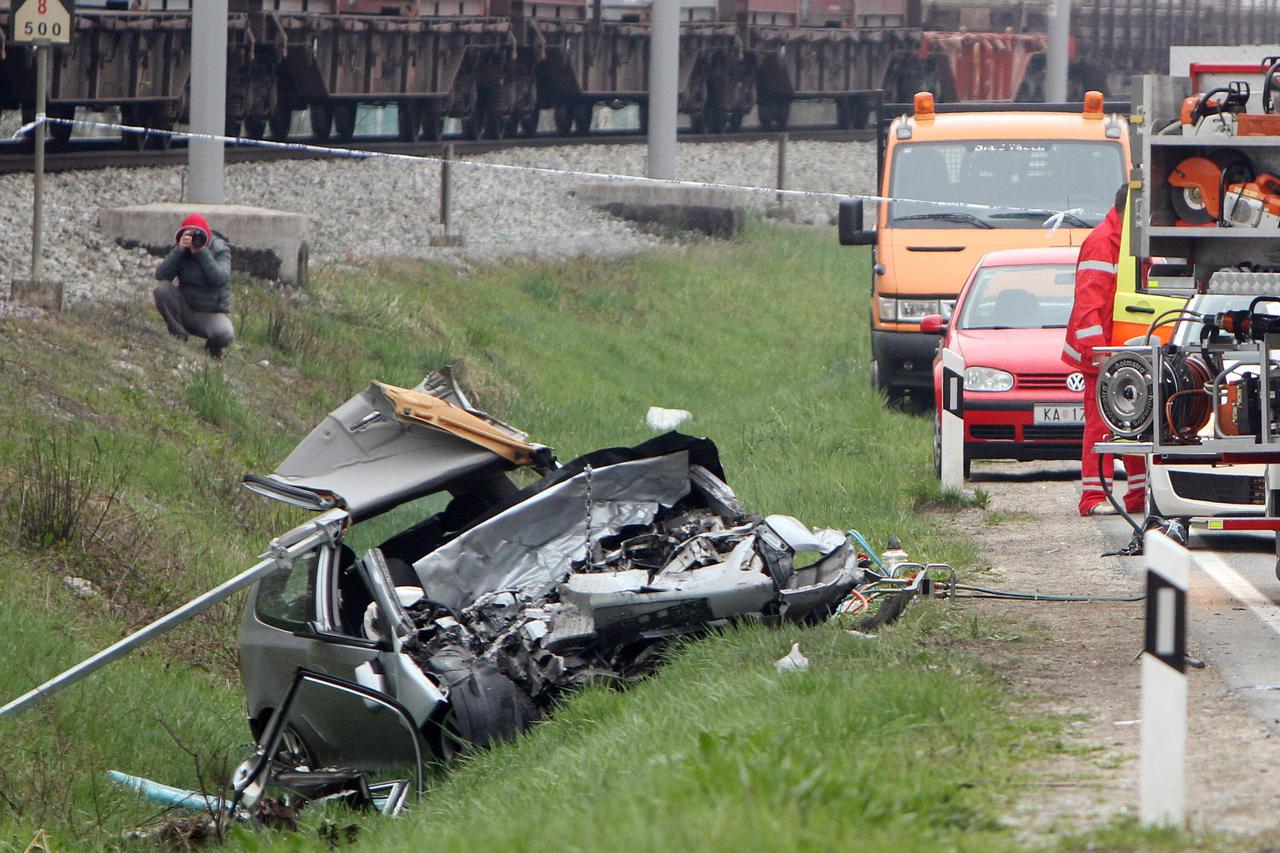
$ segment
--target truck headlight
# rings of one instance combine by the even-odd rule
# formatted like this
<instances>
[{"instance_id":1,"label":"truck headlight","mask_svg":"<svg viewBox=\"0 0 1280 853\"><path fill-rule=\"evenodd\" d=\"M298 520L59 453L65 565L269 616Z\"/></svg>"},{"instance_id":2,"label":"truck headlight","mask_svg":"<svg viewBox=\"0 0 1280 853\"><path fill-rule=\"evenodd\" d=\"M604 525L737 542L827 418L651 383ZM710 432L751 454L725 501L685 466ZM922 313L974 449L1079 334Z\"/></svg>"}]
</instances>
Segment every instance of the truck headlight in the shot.
<instances>
[{"instance_id":1,"label":"truck headlight","mask_svg":"<svg viewBox=\"0 0 1280 853\"><path fill-rule=\"evenodd\" d=\"M964 390L969 391L998 392L1008 391L1013 387L1014 381L1013 375L1005 371L987 367L967 367L964 373Z\"/></svg>"},{"instance_id":2,"label":"truck headlight","mask_svg":"<svg viewBox=\"0 0 1280 853\"><path fill-rule=\"evenodd\" d=\"M878 297L879 319L883 322L919 322L923 317L933 314L950 313L950 309L945 302L941 304L937 299L901 299L893 297ZM949 301L950 306L954 305L954 301Z\"/></svg>"}]
</instances>

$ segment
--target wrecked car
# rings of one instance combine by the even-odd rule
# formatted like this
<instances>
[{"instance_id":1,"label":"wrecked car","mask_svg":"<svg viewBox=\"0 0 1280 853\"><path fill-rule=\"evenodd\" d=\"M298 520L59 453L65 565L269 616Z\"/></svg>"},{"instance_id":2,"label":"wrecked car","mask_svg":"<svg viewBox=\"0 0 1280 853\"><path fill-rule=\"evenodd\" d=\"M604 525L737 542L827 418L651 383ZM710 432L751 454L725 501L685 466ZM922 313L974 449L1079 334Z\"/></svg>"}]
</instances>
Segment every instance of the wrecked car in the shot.
<instances>
[{"instance_id":1,"label":"wrecked car","mask_svg":"<svg viewBox=\"0 0 1280 853\"><path fill-rule=\"evenodd\" d=\"M625 682L649 670L664 642L743 619L808 621L824 618L863 577L856 550L839 530L814 531L789 516L747 514L729 487L713 442L671 432L633 447L601 449L564 464L522 433L474 408L446 368L409 390L376 382L328 415L269 476L245 476L249 489L320 515L277 542L296 542L323 529L318 546L284 560L284 568L261 577L250 592L240 635L240 659L250 722L263 758L306 767L385 768L420 750L446 760L460 749L512 737L543 715L566 690L594 681ZM410 516L362 555L347 544L357 526Z\"/></svg>"}]
</instances>

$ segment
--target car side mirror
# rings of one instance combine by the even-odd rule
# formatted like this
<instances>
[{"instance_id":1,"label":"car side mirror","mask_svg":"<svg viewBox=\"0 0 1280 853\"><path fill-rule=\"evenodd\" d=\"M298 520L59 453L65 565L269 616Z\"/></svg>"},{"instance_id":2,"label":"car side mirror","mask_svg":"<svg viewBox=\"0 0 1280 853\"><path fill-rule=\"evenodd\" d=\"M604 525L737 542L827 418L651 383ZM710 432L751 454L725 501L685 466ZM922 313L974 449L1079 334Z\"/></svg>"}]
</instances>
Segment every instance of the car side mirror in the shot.
<instances>
[{"instance_id":1,"label":"car side mirror","mask_svg":"<svg viewBox=\"0 0 1280 853\"><path fill-rule=\"evenodd\" d=\"M920 331L923 333L938 334L943 333L947 330L947 325L942 315L934 314L923 316L920 322Z\"/></svg>"},{"instance_id":2,"label":"car side mirror","mask_svg":"<svg viewBox=\"0 0 1280 853\"><path fill-rule=\"evenodd\" d=\"M874 229L867 230L863 228L864 220L864 204L862 199L844 199L839 204L838 227L839 241L841 245L871 245L875 243L876 233Z\"/></svg>"}]
</instances>

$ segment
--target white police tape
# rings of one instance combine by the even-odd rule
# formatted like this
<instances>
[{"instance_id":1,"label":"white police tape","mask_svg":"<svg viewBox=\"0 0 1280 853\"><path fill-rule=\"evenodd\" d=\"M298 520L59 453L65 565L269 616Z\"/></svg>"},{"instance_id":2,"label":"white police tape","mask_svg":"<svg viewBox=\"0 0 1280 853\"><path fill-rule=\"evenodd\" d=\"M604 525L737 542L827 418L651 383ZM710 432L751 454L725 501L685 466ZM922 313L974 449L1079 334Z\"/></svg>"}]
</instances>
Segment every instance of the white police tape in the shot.
<instances>
[{"instance_id":1,"label":"white police tape","mask_svg":"<svg viewBox=\"0 0 1280 853\"><path fill-rule=\"evenodd\" d=\"M781 197L827 201L855 200L908 203L915 205L1004 212L1049 213L1042 226L1049 229L1045 238L1051 237L1068 218L1078 219L1082 216L1104 217L1106 213L1088 212L1081 208L1055 211L1017 206L982 204L969 202L929 200L864 194L793 190L712 182L653 178L642 176L529 166L450 158L451 167L556 177L719 190ZM151 128L117 123L58 118L38 113L33 121L19 128L10 138L17 140L30 133L42 123L113 131L141 136L166 137L172 139L217 141L243 147L254 147L357 159L377 159L425 164L439 164L445 159L437 156L376 151L242 137ZM990 227L984 221L979 227Z\"/></svg>"}]
</instances>

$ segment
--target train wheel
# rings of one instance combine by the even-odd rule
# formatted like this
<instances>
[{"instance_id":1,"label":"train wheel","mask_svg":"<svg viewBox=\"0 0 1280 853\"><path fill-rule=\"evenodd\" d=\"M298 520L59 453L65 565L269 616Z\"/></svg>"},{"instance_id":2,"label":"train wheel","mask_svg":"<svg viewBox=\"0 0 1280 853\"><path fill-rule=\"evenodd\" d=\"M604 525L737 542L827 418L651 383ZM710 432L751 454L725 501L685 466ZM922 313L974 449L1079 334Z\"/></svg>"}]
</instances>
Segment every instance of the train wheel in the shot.
<instances>
[{"instance_id":1,"label":"train wheel","mask_svg":"<svg viewBox=\"0 0 1280 853\"><path fill-rule=\"evenodd\" d=\"M259 140L265 138L268 122L268 117L264 115L253 114L246 117L244 121L245 132L247 136Z\"/></svg>"},{"instance_id":2,"label":"train wheel","mask_svg":"<svg viewBox=\"0 0 1280 853\"><path fill-rule=\"evenodd\" d=\"M314 138L318 141L327 141L331 136L333 124L333 110L330 104L312 104L309 108L309 117Z\"/></svg>"},{"instance_id":3,"label":"train wheel","mask_svg":"<svg viewBox=\"0 0 1280 853\"><path fill-rule=\"evenodd\" d=\"M574 107L571 105L557 105L554 109L554 122L557 134L561 136L566 136L570 134L572 130L574 114Z\"/></svg>"},{"instance_id":4,"label":"train wheel","mask_svg":"<svg viewBox=\"0 0 1280 853\"><path fill-rule=\"evenodd\" d=\"M422 110L421 119L421 138L430 141L438 141L443 137L444 115L438 111L431 109Z\"/></svg>"},{"instance_id":5,"label":"train wheel","mask_svg":"<svg viewBox=\"0 0 1280 853\"><path fill-rule=\"evenodd\" d=\"M478 107L465 115L462 121L462 131L464 138L471 140L476 140L480 138L484 129L484 116Z\"/></svg>"},{"instance_id":6,"label":"train wheel","mask_svg":"<svg viewBox=\"0 0 1280 853\"><path fill-rule=\"evenodd\" d=\"M291 129L293 113L293 105L284 100L278 101L269 118L269 135L272 140L279 141L284 141L288 139Z\"/></svg>"},{"instance_id":7,"label":"train wheel","mask_svg":"<svg viewBox=\"0 0 1280 853\"><path fill-rule=\"evenodd\" d=\"M171 132L175 124L176 118L175 108L164 105L158 105L144 111L145 122L149 128L164 132L147 135L145 142L147 148L154 150L167 150L171 147L173 139Z\"/></svg>"},{"instance_id":8,"label":"train wheel","mask_svg":"<svg viewBox=\"0 0 1280 853\"><path fill-rule=\"evenodd\" d=\"M726 82L717 77L707 81L707 100L705 110L707 131L714 134L723 133L728 119L728 94L726 90Z\"/></svg>"},{"instance_id":9,"label":"train wheel","mask_svg":"<svg viewBox=\"0 0 1280 853\"><path fill-rule=\"evenodd\" d=\"M491 139L498 140L504 138L507 128L507 117L495 108L491 107L484 112L484 136Z\"/></svg>"},{"instance_id":10,"label":"train wheel","mask_svg":"<svg viewBox=\"0 0 1280 853\"><path fill-rule=\"evenodd\" d=\"M121 131L122 146L127 150L141 151L145 146L147 134L133 131ZM140 107L128 106L121 106L121 124L128 126L137 126L145 124L144 118L145 114Z\"/></svg>"},{"instance_id":11,"label":"train wheel","mask_svg":"<svg viewBox=\"0 0 1280 853\"><path fill-rule=\"evenodd\" d=\"M577 106L573 111L574 131L576 135L585 136L590 133L594 109L594 104L590 103L585 103Z\"/></svg>"},{"instance_id":12,"label":"train wheel","mask_svg":"<svg viewBox=\"0 0 1280 853\"><path fill-rule=\"evenodd\" d=\"M350 141L354 136L358 104L351 103L335 105L332 110L334 131L335 136L339 141L346 142Z\"/></svg>"},{"instance_id":13,"label":"train wheel","mask_svg":"<svg viewBox=\"0 0 1280 853\"><path fill-rule=\"evenodd\" d=\"M398 120L398 137L401 141L412 142L419 139L421 123L420 112L417 106L410 102L403 101L397 104Z\"/></svg>"},{"instance_id":14,"label":"train wheel","mask_svg":"<svg viewBox=\"0 0 1280 853\"><path fill-rule=\"evenodd\" d=\"M69 141L73 132L73 126L69 124L55 123L47 123L48 135L56 142L65 143ZM69 120L74 118L74 106L48 106L47 111L48 118L64 119Z\"/></svg>"},{"instance_id":15,"label":"train wheel","mask_svg":"<svg viewBox=\"0 0 1280 853\"><path fill-rule=\"evenodd\" d=\"M527 137L531 137L536 136L540 119L541 112L536 106L519 117L519 128L521 133Z\"/></svg>"}]
</instances>

